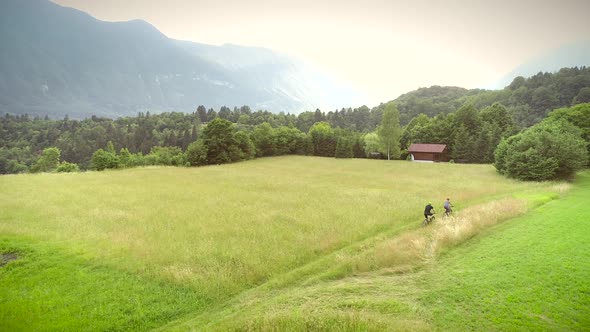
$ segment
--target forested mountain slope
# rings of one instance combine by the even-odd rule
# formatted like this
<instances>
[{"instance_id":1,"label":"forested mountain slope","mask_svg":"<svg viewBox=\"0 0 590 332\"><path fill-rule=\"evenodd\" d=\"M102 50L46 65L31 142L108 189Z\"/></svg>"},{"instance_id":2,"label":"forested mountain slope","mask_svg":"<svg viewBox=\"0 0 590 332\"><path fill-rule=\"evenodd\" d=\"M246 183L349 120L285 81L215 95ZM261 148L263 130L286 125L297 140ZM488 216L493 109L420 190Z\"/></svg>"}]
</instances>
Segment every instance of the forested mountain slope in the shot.
<instances>
[{"instance_id":1,"label":"forested mountain slope","mask_svg":"<svg viewBox=\"0 0 590 332\"><path fill-rule=\"evenodd\" d=\"M574 67L572 68L563 68L556 72L540 72L533 76L526 78L520 76L513 79L511 83L502 90L465 89L457 87L446 87L434 86L427 88L422 88L405 94L395 99L400 111L400 121L405 124L421 113L432 117L441 114L447 114L455 111L465 104L473 104L476 108L481 109L498 102L508 107L516 122L523 126L529 126L542 120L551 110L562 107L566 107L590 101L590 67Z\"/></svg>"}]
</instances>

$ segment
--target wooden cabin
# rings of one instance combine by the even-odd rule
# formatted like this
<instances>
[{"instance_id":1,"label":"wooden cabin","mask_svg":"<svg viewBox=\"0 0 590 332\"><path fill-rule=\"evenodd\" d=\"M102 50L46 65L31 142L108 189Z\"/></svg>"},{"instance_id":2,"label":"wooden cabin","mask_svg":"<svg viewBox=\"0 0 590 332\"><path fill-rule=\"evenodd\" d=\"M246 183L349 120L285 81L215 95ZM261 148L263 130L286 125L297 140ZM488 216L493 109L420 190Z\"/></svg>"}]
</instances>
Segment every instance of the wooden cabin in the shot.
<instances>
[{"instance_id":1,"label":"wooden cabin","mask_svg":"<svg viewBox=\"0 0 590 332\"><path fill-rule=\"evenodd\" d=\"M445 162L449 161L448 150L447 145L443 144L422 144L414 143L408 148L408 152L410 153L412 161L437 162Z\"/></svg>"}]
</instances>

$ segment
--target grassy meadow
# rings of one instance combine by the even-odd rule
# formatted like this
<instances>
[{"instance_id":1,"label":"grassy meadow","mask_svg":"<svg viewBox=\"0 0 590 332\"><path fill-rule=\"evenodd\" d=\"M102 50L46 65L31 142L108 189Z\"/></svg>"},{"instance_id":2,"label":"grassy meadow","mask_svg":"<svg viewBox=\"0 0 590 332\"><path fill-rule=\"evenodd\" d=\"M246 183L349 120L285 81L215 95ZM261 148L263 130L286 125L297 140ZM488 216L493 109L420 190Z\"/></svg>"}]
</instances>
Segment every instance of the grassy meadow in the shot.
<instances>
[{"instance_id":1,"label":"grassy meadow","mask_svg":"<svg viewBox=\"0 0 590 332\"><path fill-rule=\"evenodd\" d=\"M255 160L229 165L194 168L147 168L71 174L10 175L0 177L0 254L16 254L18 258L0 268L0 325L16 330L144 330L152 328L175 329L281 330L287 328L306 330L356 329L360 330L399 327L433 327L436 310L423 317L420 301L399 300L395 295L404 291L427 298L428 294L413 287L412 278L441 265L432 263L452 257L456 246L503 221L522 214L563 194L565 185L553 183L524 183L501 178L490 165L421 164L402 161L350 160L290 156ZM440 215L444 198L451 197L458 213L425 229L420 226L424 204L431 200ZM361 303L366 282L380 277L388 287L372 291L381 294L379 302L367 296L369 310ZM437 320L444 329L456 324L452 321ZM309 315L311 307L323 314ZM341 298L341 287L347 295Z\"/></svg>"},{"instance_id":2,"label":"grassy meadow","mask_svg":"<svg viewBox=\"0 0 590 332\"><path fill-rule=\"evenodd\" d=\"M590 173L586 172L578 176L576 186L561 199L547 202L526 214L499 225L484 229L476 236L467 235L468 241L437 256L422 256L421 267L412 271L401 271L382 266L367 272L354 273L342 278L323 280L313 278L281 287L260 287L244 293L224 306L193 315L165 326L159 330L180 331L195 329L241 331L309 331L468 331L584 331L590 328L590 260L586 248L590 240L590 225L587 221L590 211L587 203L590 196ZM450 228L463 229L462 223L470 223L468 216L462 214L459 218L446 220L434 225L433 229L426 232L430 243L435 244L446 238ZM482 208L472 210L472 219L477 219ZM415 248L411 245L404 248L415 253ZM413 235L413 239L420 241L420 236Z\"/></svg>"}]
</instances>

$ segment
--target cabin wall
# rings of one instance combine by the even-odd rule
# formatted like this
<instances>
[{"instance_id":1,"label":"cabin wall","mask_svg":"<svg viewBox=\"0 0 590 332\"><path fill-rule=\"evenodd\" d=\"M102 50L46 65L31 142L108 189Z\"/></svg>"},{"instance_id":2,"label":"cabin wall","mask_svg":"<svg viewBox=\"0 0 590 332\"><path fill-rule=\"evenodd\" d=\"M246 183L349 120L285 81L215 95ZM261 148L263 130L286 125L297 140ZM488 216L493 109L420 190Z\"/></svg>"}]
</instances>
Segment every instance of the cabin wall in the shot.
<instances>
[{"instance_id":1,"label":"cabin wall","mask_svg":"<svg viewBox=\"0 0 590 332\"><path fill-rule=\"evenodd\" d=\"M435 161L445 162L449 161L449 158L448 153L444 152L443 153L439 153L435 155Z\"/></svg>"},{"instance_id":2,"label":"cabin wall","mask_svg":"<svg viewBox=\"0 0 590 332\"><path fill-rule=\"evenodd\" d=\"M414 160L424 160L435 161L435 154L433 153L415 152L413 152L412 155L414 156Z\"/></svg>"},{"instance_id":3,"label":"cabin wall","mask_svg":"<svg viewBox=\"0 0 590 332\"><path fill-rule=\"evenodd\" d=\"M436 161L445 162L449 161L448 155L446 152L440 153L415 152L412 152L413 160L424 161Z\"/></svg>"}]
</instances>

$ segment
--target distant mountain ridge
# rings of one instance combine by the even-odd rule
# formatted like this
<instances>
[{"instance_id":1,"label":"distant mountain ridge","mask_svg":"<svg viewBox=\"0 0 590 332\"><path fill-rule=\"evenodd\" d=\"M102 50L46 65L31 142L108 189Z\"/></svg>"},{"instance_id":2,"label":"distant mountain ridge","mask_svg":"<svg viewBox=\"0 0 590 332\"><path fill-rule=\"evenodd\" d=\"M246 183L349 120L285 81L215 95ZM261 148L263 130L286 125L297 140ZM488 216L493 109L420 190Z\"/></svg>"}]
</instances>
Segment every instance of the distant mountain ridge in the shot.
<instances>
[{"instance_id":1,"label":"distant mountain ridge","mask_svg":"<svg viewBox=\"0 0 590 332\"><path fill-rule=\"evenodd\" d=\"M24 113L41 115L83 117L94 115L113 117L135 114L139 111L193 111L199 105L212 107L248 105L255 109L267 109L274 112L300 112L333 103L338 106L332 92L341 97L340 104L345 105L355 103L353 90L342 86L305 64L262 48L251 48L233 45L216 46L171 40L145 21L137 20L125 22L103 22L75 9L62 7L46 0L2 0L0 4L0 77L0 113ZM318 87L327 92L318 93Z\"/></svg>"}]
</instances>

